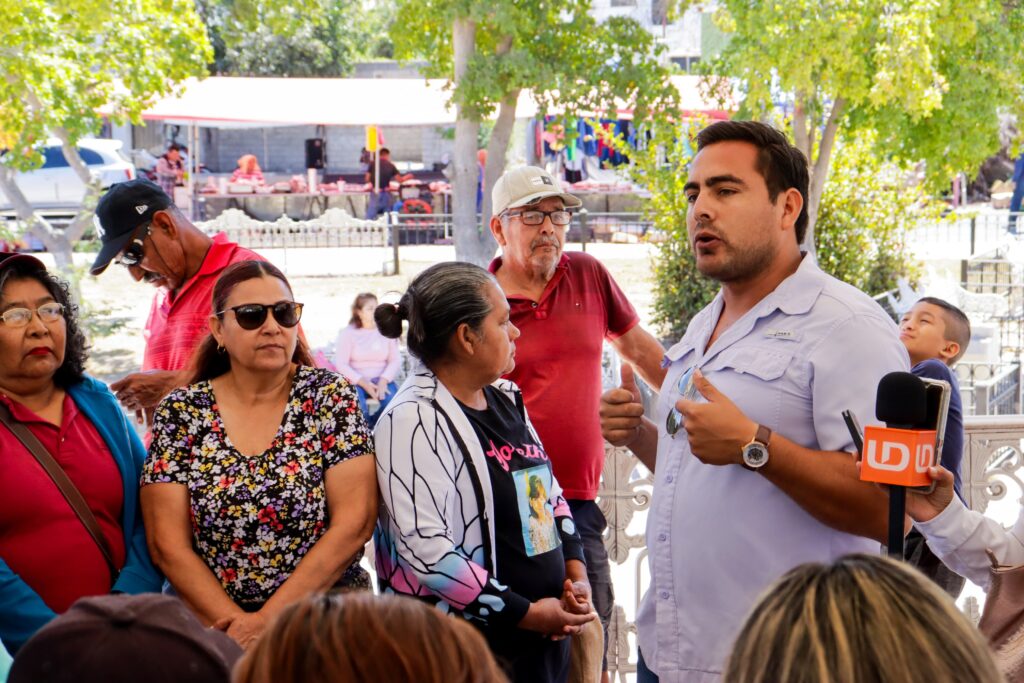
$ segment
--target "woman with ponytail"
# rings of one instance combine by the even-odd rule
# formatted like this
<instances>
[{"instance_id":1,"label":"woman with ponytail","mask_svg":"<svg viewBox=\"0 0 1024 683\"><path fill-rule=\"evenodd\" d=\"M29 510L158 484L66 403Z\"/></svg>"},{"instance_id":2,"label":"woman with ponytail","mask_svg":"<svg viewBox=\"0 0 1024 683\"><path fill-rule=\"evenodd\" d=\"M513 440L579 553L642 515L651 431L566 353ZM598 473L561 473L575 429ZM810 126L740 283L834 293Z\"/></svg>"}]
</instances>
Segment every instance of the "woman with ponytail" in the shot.
<instances>
[{"instance_id":1,"label":"woman with ponytail","mask_svg":"<svg viewBox=\"0 0 1024 683\"><path fill-rule=\"evenodd\" d=\"M521 394L513 383L499 378L514 369L517 329L509 320L509 305L491 274L467 263L440 263L416 277L398 304L380 304L374 316L383 335L396 339L408 321L407 345L418 363L376 424L377 474L381 492L380 514L375 535L376 567L382 591L415 596L465 618L478 627L512 680L539 683L565 681L569 669L569 637L594 618L580 538L542 445L528 419Z\"/></svg>"},{"instance_id":2,"label":"woman with ponytail","mask_svg":"<svg viewBox=\"0 0 1024 683\"><path fill-rule=\"evenodd\" d=\"M338 374L313 367L308 348L296 331L302 310L283 274L268 262L246 261L227 267L214 286L209 335L195 353L191 383L167 396L156 410L149 454L143 469L141 501L150 553L173 587L204 622L225 631L246 648L281 609L311 593L337 587L369 587L368 576L358 565L376 515L377 501L373 457L372 441L352 387Z\"/></svg>"}]
</instances>

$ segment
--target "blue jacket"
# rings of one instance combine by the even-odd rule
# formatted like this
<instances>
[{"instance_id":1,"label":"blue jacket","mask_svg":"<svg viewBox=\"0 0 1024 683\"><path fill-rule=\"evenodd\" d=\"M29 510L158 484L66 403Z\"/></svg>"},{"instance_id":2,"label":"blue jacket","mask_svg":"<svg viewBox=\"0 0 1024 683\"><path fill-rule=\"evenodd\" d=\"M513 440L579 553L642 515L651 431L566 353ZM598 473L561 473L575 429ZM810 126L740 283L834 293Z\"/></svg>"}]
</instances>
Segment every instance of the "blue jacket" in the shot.
<instances>
[{"instance_id":1,"label":"blue jacket","mask_svg":"<svg viewBox=\"0 0 1024 683\"><path fill-rule=\"evenodd\" d=\"M124 495L122 523L126 553L125 563L112 590L130 594L161 591L162 579L149 557L139 504L139 486L142 465L146 454L143 444L128 422L113 395L104 384L87 376L83 381L67 389L77 407L91 422L113 455L122 476ZM35 591L27 584L0 558L0 639L8 650L13 653L40 628L56 616Z\"/></svg>"}]
</instances>

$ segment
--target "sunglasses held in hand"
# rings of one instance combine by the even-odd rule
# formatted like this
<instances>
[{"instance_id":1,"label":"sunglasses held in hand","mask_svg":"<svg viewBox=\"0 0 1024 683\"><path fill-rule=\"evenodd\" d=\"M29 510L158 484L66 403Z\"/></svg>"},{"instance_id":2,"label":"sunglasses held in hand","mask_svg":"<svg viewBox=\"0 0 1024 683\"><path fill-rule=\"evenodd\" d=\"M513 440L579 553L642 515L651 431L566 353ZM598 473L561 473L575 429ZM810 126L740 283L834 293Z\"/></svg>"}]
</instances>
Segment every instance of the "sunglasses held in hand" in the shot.
<instances>
[{"instance_id":1,"label":"sunglasses held in hand","mask_svg":"<svg viewBox=\"0 0 1024 683\"><path fill-rule=\"evenodd\" d=\"M219 318L229 311L234 312L236 321L241 328L247 330L255 330L262 326L267 318L268 312L272 312L275 321L283 327L288 328L296 326L299 322L304 304L291 301L281 301L271 305L257 304L244 304L232 307L216 313Z\"/></svg>"},{"instance_id":2,"label":"sunglasses held in hand","mask_svg":"<svg viewBox=\"0 0 1024 683\"><path fill-rule=\"evenodd\" d=\"M695 367L692 367L683 372L677 384L676 388L680 397L689 401L704 402L705 400L697 388L694 379ZM675 407L673 402L666 419L666 431L670 437L674 437L682 427L684 429L684 419L682 415Z\"/></svg>"}]
</instances>

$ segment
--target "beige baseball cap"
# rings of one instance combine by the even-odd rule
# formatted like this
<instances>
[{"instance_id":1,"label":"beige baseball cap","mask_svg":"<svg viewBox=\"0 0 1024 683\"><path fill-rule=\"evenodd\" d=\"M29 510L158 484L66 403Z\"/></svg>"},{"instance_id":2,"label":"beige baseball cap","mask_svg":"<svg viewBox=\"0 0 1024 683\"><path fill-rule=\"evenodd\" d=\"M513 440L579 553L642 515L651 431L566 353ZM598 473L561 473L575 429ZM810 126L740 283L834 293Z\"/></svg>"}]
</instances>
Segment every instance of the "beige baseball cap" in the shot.
<instances>
[{"instance_id":1,"label":"beige baseball cap","mask_svg":"<svg viewBox=\"0 0 1024 683\"><path fill-rule=\"evenodd\" d=\"M523 166L511 170L502 175L495 184L492 191L492 214L497 216L507 209L525 206L549 197L561 197L567 209L582 207L582 201L574 195L562 192L560 183L544 169L532 166Z\"/></svg>"}]
</instances>

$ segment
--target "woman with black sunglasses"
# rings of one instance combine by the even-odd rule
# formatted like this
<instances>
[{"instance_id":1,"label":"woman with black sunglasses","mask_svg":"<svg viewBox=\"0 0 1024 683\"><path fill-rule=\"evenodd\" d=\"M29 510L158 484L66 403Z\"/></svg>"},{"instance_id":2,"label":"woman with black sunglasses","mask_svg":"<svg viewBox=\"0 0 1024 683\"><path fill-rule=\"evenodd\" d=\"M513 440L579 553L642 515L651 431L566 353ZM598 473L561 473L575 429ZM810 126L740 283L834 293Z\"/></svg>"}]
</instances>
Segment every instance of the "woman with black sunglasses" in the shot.
<instances>
[{"instance_id":1,"label":"woman with black sunglasses","mask_svg":"<svg viewBox=\"0 0 1024 683\"><path fill-rule=\"evenodd\" d=\"M244 647L256 639L274 614L307 594L336 587L369 587L368 575L357 565L376 518L377 500L372 441L353 389L340 375L313 367L310 352L296 330L302 311L281 271L266 262L245 261L226 268L214 287L210 334L195 353L191 383L167 396L156 410L148 459L144 467L141 498L150 552L177 592L205 622L225 631Z\"/></svg>"}]
</instances>

